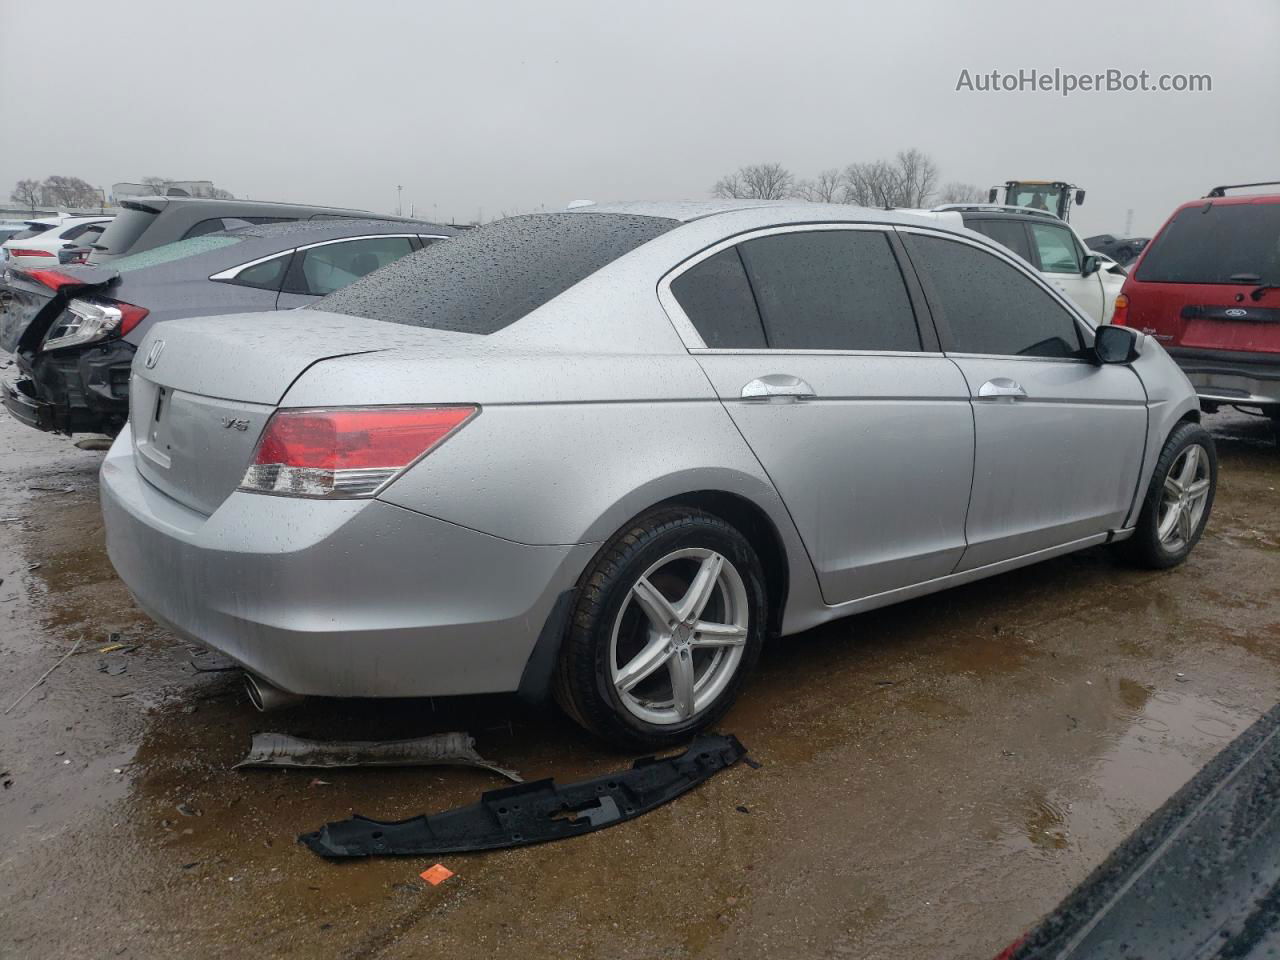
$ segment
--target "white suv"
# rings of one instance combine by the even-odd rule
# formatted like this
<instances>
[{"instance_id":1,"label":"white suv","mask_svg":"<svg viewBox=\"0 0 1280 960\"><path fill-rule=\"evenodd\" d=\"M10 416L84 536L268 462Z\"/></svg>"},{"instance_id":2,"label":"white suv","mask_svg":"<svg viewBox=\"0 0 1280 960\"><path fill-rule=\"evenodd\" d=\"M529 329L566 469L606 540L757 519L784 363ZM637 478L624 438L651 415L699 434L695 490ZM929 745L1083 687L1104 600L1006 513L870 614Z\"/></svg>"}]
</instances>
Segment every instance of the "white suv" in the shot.
<instances>
[{"instance_id":1,"label":"white suv","mask_svg":"<svg viewBox=\"0 0 1280 960\"><path fill-rule=\"evenodd\" d=\"M1090 251L1071 226L1051 213L1022 207L987 204L949 204L918 212L925 216L963 226L980 233L1018 254L1042 274L1044 278L1080 307L1096 324L1109 323L1114 312L1115 302L1127 275L1124 269L1109 257Z\"/></svg>"},{"instance_id":2,"label":"white suv","mask_svg":"<svg viewBox=\"0 0 1280 960\"><path fill-rule=\"evenodd\" d=\"M79 215L66 214L35 218L25 222L26 229L12 236L0 246L0 261L10 266L27 268L40 267L56 267L59 263L59 251L74 247L86 247L100 236L112 219L110 215Z\"/></svg>"}]
</instances>

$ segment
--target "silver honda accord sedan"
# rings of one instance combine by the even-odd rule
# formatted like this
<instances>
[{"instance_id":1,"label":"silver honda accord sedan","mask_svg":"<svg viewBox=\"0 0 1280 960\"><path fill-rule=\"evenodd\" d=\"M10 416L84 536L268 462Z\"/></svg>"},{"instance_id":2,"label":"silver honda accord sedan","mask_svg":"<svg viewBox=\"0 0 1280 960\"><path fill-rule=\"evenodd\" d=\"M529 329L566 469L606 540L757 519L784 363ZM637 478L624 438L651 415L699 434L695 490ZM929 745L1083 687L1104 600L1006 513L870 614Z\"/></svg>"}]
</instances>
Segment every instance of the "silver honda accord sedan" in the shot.
<instances>
[{"instance_id":1,"label":"silver honda accord sedan","mask_svg":"<svg viewBox=\"0 0 1280 960\"><path fill-rule=\"evenodd\" d=\"M1117 544L1134 561L1157 568L1181 563L1201 535L1213 502L1218 462L1190 384L1156 341L1127 328L1098 328L1016 256L978 234L901 214L833 205L738 202L617 204L506 219L397 262L300 311L169 321L142 342L133 367L130 421L103 462L101 490L110 559L141 605L167 627L230 655L267 691L343 697L432 696L514 691L536 700L551 695L583 726L618 743L667 746L720 719L739 694L764 640L1098 544Z\"/></svg>"}]
</instances>

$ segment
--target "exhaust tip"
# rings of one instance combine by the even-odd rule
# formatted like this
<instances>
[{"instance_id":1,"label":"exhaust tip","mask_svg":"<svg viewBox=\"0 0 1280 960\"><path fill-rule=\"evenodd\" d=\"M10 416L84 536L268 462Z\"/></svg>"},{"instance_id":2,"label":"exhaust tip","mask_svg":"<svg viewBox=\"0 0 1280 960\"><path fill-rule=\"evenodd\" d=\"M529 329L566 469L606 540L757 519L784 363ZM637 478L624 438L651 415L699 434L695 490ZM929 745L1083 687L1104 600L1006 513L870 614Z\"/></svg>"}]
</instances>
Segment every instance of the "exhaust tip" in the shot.
<instances>
[{"instance_id":1,"label":"exhaust tip","mask_svg":"<svg viewBox=\"0 0 1280 960\"><path fill-rule=\"evenodd\" d=\"M244 678L246 692L253 707L260 712L267 712L299 702L303 697L282 690L262 679L246 673Z\"/></svg>"}]
</instances>

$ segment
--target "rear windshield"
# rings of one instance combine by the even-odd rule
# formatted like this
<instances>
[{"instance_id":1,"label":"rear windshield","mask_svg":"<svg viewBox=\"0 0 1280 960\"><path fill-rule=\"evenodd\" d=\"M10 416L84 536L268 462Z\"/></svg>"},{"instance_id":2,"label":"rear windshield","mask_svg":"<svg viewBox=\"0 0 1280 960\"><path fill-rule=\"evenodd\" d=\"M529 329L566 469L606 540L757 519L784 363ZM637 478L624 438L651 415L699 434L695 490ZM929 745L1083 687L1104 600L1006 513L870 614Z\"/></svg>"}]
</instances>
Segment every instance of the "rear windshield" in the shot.
<instances>
[{"instance_id":1,"label":"rear windshield","mask_svg":"<svg viewBox=\"0 0 1280 960\"><path fill-rule=\"evenodd\" d=\"M92 245L94 249L114 255L124 254L130 249L155 218L157 214L133 208L124 208L110 223L104 232Z\"/></svg>"},{"instance_id":2,"label":"rear windshield","mask_svg":"<svg viewBox=\"0 0 1280 960\"><path fill-rule=\"evenodd\" d=\"M355 316L441 330L489 335L515 322L597 270L677 225L677 221L661 218L615 214L559 213L512 217L475 230L406 257L318 301L312 308Z\"/></svg>"},{"instance_id":3,"label":"rear windshield","mask_svg":"<svg viewBox=\"0 0 1280 960\"><path fill-rule=\"evenodd\" d=\"M243 237L224 235L207 235L175 242L110 261L109 268L122 273L173 262L241 242Z\"/></svg>"},{"instance_id":4,"label":"rear windshield","mask_svg":"<svg viewBox=\"0 0 1280 960\"><path fill-rule=\"evenodd\" d=\"M21 240L30 239L45 233L57 226L57 224L50 223L48 224L44 223L33 222L26 224L26 228L19 231L11 237L15 240Z\"/></svg>"},{"instance_id":5,"label":"rear windshield","mask_svg":"<svg viewBox=\"0 0 1280 960\"><path fill-rule=\"evenodd\" d=\"M1211 204L1185 208L1178 212L1147 251L1136 275L1138 281L1169 283L1208 283L1212 284L1280 282L1280 203L1246 203L1242 204Z\"/></svg>"}]
</instances>

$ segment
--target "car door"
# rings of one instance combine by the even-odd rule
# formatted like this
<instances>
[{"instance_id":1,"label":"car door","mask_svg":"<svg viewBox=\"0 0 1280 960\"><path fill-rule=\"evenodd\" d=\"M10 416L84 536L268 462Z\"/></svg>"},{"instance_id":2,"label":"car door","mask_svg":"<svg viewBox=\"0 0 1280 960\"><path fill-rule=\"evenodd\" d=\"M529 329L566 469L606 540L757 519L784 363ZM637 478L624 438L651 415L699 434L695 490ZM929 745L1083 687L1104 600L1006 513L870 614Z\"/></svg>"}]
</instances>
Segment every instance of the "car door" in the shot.
<instances>
[{"instance_id":1,"label":"car door","mask_svg":"<svg viewBox=\"0 0 1280 960\"><path fill-rule=\"evenodd\" d=\"M1102 282L1097 269L1084 275L1084 253L1071 230L1063 224L1048 221L1028 223L1033 252L1039 269L1050 283L1081 308L1096 326L1103 321L1105 304Z\"/></svg>"},{"instance_id":2,"label":"car door","mask_svg":"<svg viewBox=\"0 0 1280 960\"><path fill-rule=\"evenodd\" d=\"M769 229L719 243L681 265L660 283L660 297L738 428L779 492L809 552L826 602L835 605L949 574L964 550L964 518L972 473L973 429L966 383L955 366L938 352L936 337L925 316L917 320L918 287L901 272L897 241L889 228L863 225L809 225Z\"/></svg>"},{"instance_id":3,"label":"car door","mask_svg":"<svg viewBox=\"0 0 1280 960\"><path fill-rule=\"evenodd\" d=\"M417 249L417 235L382 235L340 239L298 248L285 278L277 303L277 309L289 309L305 305L327 295Z\"/></svg>"},{"instance_id":4,"label":"car door","mask_svg":"<svg viewBox=\"0 0 1280 960\"><path fill-rule=\"evenodd\" d=\"M962 238L911 228L899 228L927 297L946 354L962 372L970 392L975 434L973 489L966 526L967 547L957 570L966 570L1095 537L1122 526L1135 496L1144 449L1147 419L1146 393L1136 373L1126 365L1098 365L1087 358L1092 331L1027 268L1005 253Z\"/></svg>"}]
</instances>

